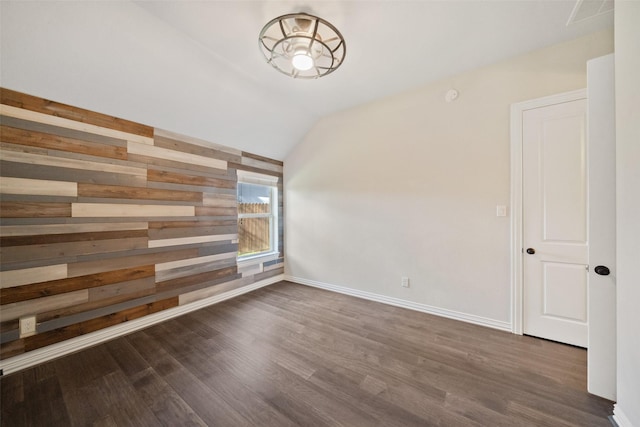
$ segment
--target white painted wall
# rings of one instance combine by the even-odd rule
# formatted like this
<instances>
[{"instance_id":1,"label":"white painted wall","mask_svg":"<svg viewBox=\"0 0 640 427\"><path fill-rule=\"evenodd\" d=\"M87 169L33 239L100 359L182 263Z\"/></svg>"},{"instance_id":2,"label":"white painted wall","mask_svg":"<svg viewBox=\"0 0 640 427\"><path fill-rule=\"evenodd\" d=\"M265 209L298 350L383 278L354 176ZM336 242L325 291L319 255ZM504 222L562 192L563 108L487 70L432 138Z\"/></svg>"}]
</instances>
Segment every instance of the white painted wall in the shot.
<instances>
[{"instance_id":1,"label":"white painted wall","mask_svg":"<svg viewBox=\"0 0 640 427\"><path fill-rule=\"evenodd\" d=\"M586 60L613 52L613 32L603 32L458 75L402 94L327 117L317 123L298 146L285 158L286 275L291 278L345 287L501 322L510 322L509 243L509 217L496 217L496 205L509 205L509 112L511 103L586 87ZM446 91L453 87L460 91L460 97L450 104L444 101ZM399 286L402 274L411 277L410 289ZM398 67L398 78L402 78L402 67Z\"/></svg>"},{"instance_id":2,"label":"white painted wall","mask_svg":"<svg viewBox=\"0 0 640 427\"><path fill-rule=\"evenodd\" d=\"M640 274L639 266L640 262L640 87L638 79L640 75L640 1L617 1L615 5L615 63L616 95L617 215L617 354L617 403L614 411L616 420L623 427L640 426Z\"/></svg>"}]
</instances>

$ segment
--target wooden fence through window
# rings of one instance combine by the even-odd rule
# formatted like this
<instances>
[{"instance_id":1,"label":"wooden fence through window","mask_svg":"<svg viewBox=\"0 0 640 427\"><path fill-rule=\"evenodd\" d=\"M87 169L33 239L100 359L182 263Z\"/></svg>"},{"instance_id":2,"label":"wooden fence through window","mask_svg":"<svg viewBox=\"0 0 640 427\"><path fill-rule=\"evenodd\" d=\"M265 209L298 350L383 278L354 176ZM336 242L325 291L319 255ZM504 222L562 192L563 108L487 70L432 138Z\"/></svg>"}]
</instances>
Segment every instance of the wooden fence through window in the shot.
<instances>
[{"instance_id":1,"label":"wooden fence through window","mask_svg":"<svg viewBox=\"0 0 640 427\"><path fill-rule=\"evenodd\" d=\"M238 222L238 231L239 237L238 250L240 255L266 251L270 249L270 222L268 217L260 218L240 218ZM239 214L250 213L271 213L271 208L269 203L238 203L238 210Z\"/></svg>"}]
</instances>

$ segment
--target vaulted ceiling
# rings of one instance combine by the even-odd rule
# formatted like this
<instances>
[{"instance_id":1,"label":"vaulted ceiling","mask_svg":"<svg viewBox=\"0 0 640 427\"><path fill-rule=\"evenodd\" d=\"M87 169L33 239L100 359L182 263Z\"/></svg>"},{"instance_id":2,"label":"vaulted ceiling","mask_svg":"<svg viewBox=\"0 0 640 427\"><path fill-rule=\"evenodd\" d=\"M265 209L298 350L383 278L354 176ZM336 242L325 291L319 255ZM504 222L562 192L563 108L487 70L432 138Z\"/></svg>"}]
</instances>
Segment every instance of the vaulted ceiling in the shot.
<instances>
[{"instance_id":1,"label":"vaulted ceiling","mask_svg":"<svg viewBox=\"0 0 640 427\"><path fill-rule=\"evenodd\" d=\"M575 5L575 0L449 1L169 1L51 2L1 1L1 21L0 82L1 86L146 124L282 160L320 117L545 46L565 41L613 26L613 13L606 13L566 25ZM267 64L258 49L258 33L268 21L280 15L300 11L317 15L337 26L347 41L346 62L334 73L317 80L296 80L277 72ZM607 10L611 1L583 0L581 6Z\"/></svg>"}]
</instances>

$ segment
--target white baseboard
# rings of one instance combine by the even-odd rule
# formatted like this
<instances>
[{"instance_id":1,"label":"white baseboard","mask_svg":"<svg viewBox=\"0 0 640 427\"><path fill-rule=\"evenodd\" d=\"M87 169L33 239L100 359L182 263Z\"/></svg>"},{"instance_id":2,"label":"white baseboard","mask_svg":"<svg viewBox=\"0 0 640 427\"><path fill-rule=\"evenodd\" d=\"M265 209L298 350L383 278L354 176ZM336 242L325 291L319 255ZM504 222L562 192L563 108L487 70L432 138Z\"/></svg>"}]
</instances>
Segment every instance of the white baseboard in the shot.
<instances>
[{"instance_id":1,"label":"white baseboard","mask_svg":"<svg viewBox=\"0 0 640 427\"><path fill-rule=\"evenodd\" d=\"M4 376L54 359L142 329L164 321L229 299L274 283L284 280L284 275L281 274L255 283L183 305L175 307L116 325L45 347L38 349L0 361L0 368Z\"/></svg>"},{"instance_id":2,"label":"white baseboard","mask_svg":"<svg viewBox=\"0 0 640 427\"><path fill-rule=\"evenodd\" d=\"M506 322L474 315L441 308L373 293L307 279L285 275L285 280L300 284L319 288L386 304L400 307L422 312L465 322L496 329L511 332L512 328L510 323Z\"/></svg>"},{"instance_id":3,"label":"white baseboard","mask_svg":"<svg viewBox=\"0 0 640 427\"><path fill-rule=\"evenodd\" d=\"M612 417L616 424L620 427L635 427L632 423L627 417L618 404L614 404L614 414Z\"/></svg>"}]
</instances>

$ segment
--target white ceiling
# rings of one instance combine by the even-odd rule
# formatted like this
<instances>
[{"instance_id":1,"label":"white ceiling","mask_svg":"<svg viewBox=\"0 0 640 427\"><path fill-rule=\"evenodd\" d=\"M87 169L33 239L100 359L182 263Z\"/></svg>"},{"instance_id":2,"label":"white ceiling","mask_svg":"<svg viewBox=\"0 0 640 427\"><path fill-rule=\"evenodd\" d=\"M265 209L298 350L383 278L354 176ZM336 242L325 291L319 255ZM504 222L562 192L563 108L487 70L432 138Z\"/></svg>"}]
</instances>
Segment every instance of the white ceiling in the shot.
<instances>
[{"instance_id":1,"label":"white ceiling","mask_svg":"<svg viewBox=\"0 0 640 427\"><path fill-rule=\"evenodd\" d=\"M282 160L320 117L516 55L613 26L612 12L566 26L575 4L575 0L445 1L207 1L17 2L1 1L1 86L151 125ZM336 72L318 80L295 80L279 73L266 64L258 48L258 34L264 24L278 15L300 11L315 14L334 24L343 33L348 47L345 62Z\"/></svg>"}]
</instances>

